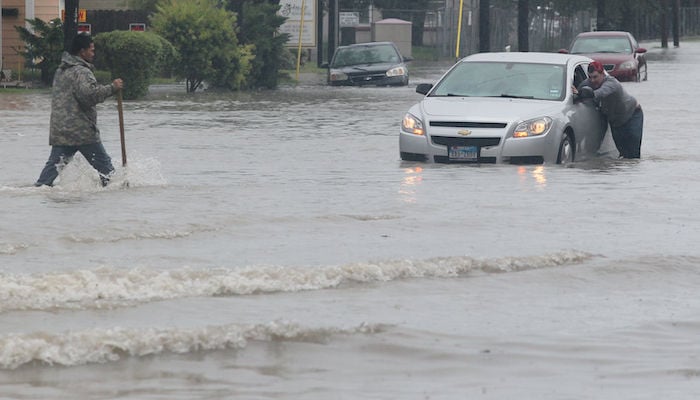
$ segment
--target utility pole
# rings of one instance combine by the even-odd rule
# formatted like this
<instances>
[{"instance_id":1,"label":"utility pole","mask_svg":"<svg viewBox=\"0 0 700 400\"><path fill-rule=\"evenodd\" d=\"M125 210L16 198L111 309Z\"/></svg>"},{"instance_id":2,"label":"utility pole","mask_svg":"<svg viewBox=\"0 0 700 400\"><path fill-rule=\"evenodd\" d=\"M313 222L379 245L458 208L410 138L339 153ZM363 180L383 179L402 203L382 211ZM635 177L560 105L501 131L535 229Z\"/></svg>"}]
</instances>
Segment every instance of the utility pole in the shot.
<instances>
[{"instance_id":1,"label":"utility pole","mask_svg":"<svg viewBox=\"0 0 700 400\"><path fill-rule=\"evenodd\" d=\"M71 44L74 37L77 33L78 21L79 4L79 0L65 0L65 14L63 23L64 41L64 47L65 51L70 51Z\"/></svg>"}]
</instances>

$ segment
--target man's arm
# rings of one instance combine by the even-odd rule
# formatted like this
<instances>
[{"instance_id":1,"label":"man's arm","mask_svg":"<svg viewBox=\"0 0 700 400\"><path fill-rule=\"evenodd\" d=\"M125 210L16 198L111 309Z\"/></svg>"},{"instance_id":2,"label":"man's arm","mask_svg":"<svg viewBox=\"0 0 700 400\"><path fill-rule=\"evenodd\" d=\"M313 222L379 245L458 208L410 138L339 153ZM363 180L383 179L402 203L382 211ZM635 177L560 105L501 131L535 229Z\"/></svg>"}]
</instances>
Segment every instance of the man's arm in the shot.
<instances>
[{"instance_id":1,"label":"man's arm","mask_svg":"<svg viewBox=\"0 0 700 400\"><path fill-rule=\"evenodd\" d=\"M618 91L622 88L621 84L615 79L610 79L606 78L603 82L600 87L594 90L594 97L597 99L603 99L609 96Z\"/></svg>"},{"instance_id":2,"label":"man's arm","mask_svg":"<svg viewBox=\"0 0 700 400\"><path fill-rule=\"evenodd\" d=\"M84 107L88 108L93 107L102 102L108 97L116 93L115 87L112 84L108 85L102 85L98 83L93 73L88 68L84 68L77 72L75 79L75 94L78 102Z\"/></svg>"}]
</instances>

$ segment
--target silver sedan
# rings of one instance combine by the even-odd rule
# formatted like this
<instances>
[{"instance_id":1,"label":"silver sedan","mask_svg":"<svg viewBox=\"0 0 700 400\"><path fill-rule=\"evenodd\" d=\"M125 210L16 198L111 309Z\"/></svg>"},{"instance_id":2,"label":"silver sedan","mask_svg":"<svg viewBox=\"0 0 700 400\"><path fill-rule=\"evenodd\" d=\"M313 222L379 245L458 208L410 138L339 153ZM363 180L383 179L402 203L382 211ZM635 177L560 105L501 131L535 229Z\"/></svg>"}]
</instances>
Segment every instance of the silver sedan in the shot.
<instances>
[{"instance_id":1,"label":"silver sedan","mask_svg":"<svg viewBox=\"0 0 700 400\"><path fill-rule=\"evenodd\" d=\"M542 163L569 163L604 154L613 154L615 149L611 140L604 141L608 123L590 99L580 100L572 93L572 85L577 85L587 77L586 67L593 60L583 56L549 53L509 53L479 53L461 59L441 77L436 84L419 84L415 91L426 95L423 100L411 107L401 123L399 147L401 160L439 162L537 164Z\"/></svg>"}]
</instances>

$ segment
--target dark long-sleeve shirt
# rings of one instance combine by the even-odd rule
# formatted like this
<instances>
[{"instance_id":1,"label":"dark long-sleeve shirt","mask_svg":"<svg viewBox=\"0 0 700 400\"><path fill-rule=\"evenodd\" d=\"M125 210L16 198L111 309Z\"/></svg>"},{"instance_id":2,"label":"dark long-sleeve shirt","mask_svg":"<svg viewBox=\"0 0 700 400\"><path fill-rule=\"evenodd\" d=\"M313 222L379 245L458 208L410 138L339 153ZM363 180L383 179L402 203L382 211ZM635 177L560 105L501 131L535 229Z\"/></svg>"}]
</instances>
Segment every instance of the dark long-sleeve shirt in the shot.
<instances>
[{"instance_id":1,"label":"dark long-sleeve shirt","mask_svg":"<svg viewBox=\"0 0 700 400\"><path fill-rule=\"evenodd\" d=\"M630 119L635 110L639 105L638 101L632 96L626 92L618 80L611 76L607 75L600 87L594 90L594 100L599 106L603 114L605 114L611 126L618 126L622 125ZM589 79L585 79L579 86L579 88L586 86L592 87Z\"/></svg>"}]
</instances>

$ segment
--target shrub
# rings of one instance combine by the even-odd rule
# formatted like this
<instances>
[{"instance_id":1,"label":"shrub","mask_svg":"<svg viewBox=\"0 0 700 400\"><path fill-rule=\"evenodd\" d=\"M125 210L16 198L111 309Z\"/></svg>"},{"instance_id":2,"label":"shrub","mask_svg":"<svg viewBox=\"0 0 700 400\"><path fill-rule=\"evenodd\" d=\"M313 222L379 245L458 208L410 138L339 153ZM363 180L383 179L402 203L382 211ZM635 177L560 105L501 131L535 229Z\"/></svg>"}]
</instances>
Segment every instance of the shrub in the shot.
<instances>
[{"instance_id":1,"label":"shrub","mask_svg":"<svg viewBox=\"0 0 700 400\"><path fill-rule=\"evenodd\" d=\"M174 57L175 52L168 42L156 34L149 32L113 31L99 34L94 38L96 50L96 67L109 70L114 78L122 78L124 82L124 99L135 99L146 94L151 80L167 61Z\"/></svg>"}]
</instances>

